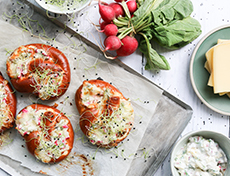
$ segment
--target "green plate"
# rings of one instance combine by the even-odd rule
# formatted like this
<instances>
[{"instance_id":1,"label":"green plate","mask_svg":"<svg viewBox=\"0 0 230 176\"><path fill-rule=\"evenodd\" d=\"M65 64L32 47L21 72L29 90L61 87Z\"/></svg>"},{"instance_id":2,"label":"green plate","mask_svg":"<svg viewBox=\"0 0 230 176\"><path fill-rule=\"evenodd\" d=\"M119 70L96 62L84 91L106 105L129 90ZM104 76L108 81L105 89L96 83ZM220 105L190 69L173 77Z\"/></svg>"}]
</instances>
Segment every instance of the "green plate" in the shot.
<instances>
[{"instance_id":1,"label":"green plate","mask_svg":"<svg viewBox=\"0 0 230 176\"><path fill-rule=\"evenodd\" d=\"M217 28L211 31L205 36L201 39L201 40L197 45L192 55L190 63L190 77L193 88L195 92L202 102L211 109L221 114L228 115L230 115L230 99L227 95L221 96L218 95L213 93L213 88L207 85L208 80L210 75L206 69L205 70L204 66L206 59L205 54L212 46L216 45L218 39L230 39L230 25L226 25Z\"/></svg>"}]
</instances>

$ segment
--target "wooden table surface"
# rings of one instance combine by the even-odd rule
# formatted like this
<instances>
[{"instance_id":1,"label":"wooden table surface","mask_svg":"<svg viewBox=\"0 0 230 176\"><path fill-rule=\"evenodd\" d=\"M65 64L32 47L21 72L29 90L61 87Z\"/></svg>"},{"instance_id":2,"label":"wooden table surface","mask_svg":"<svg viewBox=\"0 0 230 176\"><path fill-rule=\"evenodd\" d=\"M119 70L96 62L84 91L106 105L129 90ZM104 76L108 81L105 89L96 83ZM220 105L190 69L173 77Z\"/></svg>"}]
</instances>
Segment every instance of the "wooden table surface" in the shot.
<instances>
[{"instance_id":1,"label":"wooden table surface","mask_svg":"<svg viewBox=\"0 0 230 176\"><path fill-rule=\"evenodd\" d=\"M230 16L229 10L230 4L230 0L192 0L194 7L193 17L199 21L202 27L202 34L195 40L186 46L178 50L171 51L159 49L162 55L164 55L168 61L171 67L171 69L167 71L145 71L144 66L145 60L139 52L137 52L131 56L119 59L124 63L155 83L193 108L193 115L191 120L181 135L183 135L194 130L205 129L217 131L226 135L229 136L229 117L215 112L204 105L196 95L192 87L190 80L189 71L190 60L194 49L203 36L204 36L210 31L222 25L229 24ZM23 1L10 0L6 2L5 0L0 0L0 14L3 15L3 20L10 21L5 17L4 13L12 14L11 12L16 6L17 2L24 3ZM167 176L171 175L170 166L170 153L154 175L155 176ZM41 24L45 24L52 23L39 15L34 14L32 15L33 19L39 20ZM57 36L60 32L60 28L52 24L53 28L49 35ZM78 22L79 29L84 29L83 22L80 18L82 15L80 11L78 15L80 20ZM0 176L9 175L0 170ZM91 40L90 34L83 34ZM98 52L90 49L88 50L95 54ZM14 20L14 24L17 25L17 24Z\"/></svg>"}]
</instances>

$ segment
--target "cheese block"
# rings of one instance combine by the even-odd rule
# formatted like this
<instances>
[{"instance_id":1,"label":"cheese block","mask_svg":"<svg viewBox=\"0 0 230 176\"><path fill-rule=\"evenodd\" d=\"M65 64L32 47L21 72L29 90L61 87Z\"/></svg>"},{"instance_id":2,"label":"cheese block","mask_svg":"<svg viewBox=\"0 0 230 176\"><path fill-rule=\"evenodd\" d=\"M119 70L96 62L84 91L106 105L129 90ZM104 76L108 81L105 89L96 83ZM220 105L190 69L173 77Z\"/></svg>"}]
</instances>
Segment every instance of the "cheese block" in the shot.
<instances>
[{"instance_id":1,"label":"cheese block","mask_svg":"<svg viewBox=\"0 0 230 176\"><path fill-rule=\"evenodd\" d=\"M230 42L225 42L215 46L213 50L213 67L212 71L213 77L213 83L214 93L217 93L230 92L230 81L228 81L228 80L230 73L230 68L229 70L230 62Z\"/></svg>"}]
</instances>

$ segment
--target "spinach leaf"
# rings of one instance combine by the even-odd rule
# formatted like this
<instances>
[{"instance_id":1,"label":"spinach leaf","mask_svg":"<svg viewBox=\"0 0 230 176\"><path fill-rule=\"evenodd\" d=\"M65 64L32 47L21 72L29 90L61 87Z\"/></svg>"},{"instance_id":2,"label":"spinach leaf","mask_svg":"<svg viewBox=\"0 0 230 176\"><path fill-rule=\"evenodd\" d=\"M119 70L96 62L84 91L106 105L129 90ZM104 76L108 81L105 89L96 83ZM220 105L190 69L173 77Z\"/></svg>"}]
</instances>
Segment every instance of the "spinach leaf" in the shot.
<instances>
[{"instance_id":1,"label":"spinach leaf","mask_svg":"<svg viewBox=\"0 0 230 176\"><path fill-rule=\"evenodd\" d=\"M193 11L193 5L191 1L189 0L180 0L175 4L174 8L177 13L178 14L179 14L184 18L190 16Z\"/></svg>"},{"instance_id":2,"label":"spinach leaf","mask_svg":"<svg viewBox=\"0 0 230 176\"><path fill-rule=\"evenodd\" d=\"M177 49L182 47L186 45L198 37L201 33L201 29L200 23L196 20L189 16L190 17L185 18L181 20L174 21L166 25L162 25L153 29L152 30L152 34L154 35L154 39L156 39L161 46L171 49Z\"/></svg>"},{"instance_id":3,"label":"spinach leaf","mask_svg":"<svg viewBox=\"0 0 230 176\"><path fill-rule=\"evenodd\" d=\"M151 17L151 11L155 10L158 6L161 3L165 1L163 0L144 0L146 1L141 1L143 2L139 8L135 11L133 15L134 15L131 19L131 24L132 22L133 26L135 26L142 22L143 21L147 18Z\"/></svg>"},{"instance_id":4,"label":"spinach leaf","mask_svg":"<svg viewBox=\"0 0 230 176\"><path fill-rule=\"evenodd\" d=\"M165 58L164 56L158 54L151 46L150 41L144 33L140 33L143 37L140 42L139 47L140 51L144 54L147 60L146 62L145 69L147 70L160 69L169 70L170 68L169 64ZM150 35L149 37L151 37Z\"/></svg>"},{"instance_id":5,"label":"spinach leaf","mask_svg":"<svg viewBox=\"0 0 230 176\"><path fill-rule=\"evenodd\" d=\"M180 20L187 17L191 14L193 10L193 6L191 1L189 0L165 0L167 1L163 1L156 10L152 10L152 13L151 11L154 21L155 25L158 26L165 25L175 20Z\"/></svg>"}]
</instances>

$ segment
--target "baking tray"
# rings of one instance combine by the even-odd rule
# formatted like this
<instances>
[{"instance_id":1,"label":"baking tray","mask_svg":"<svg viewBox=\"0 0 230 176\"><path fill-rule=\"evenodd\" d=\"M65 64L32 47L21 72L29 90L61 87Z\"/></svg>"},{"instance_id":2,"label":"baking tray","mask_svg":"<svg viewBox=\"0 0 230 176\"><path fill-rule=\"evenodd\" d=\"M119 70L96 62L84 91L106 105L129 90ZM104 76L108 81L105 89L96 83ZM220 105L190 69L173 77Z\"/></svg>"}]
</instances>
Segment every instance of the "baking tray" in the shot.
<instances>
[{"instance_id":1,"label":"baking tray","mask_svg":"<svg viewBox=\"0 0 230 176\"><path fill-rule=\"evenodd\" d=\"M144 161L140 159L134 159L132 162L131 167L127 175L128 176L145 176L143 175L150 176L154 174L162 163L167 155L168 155L172 147L190 120L193 112L191 107L160 87L152 82L152 81L142 76L142 75L123 63L119 60L108 60L104 58L100 58L112 64L115 63L123 68L129 72L142 78L146 80L163 91L163 95L160 100L151 121L148 126L146 131L144 137L141 142L139 148L143 148L143 146L147 146L152 149L149 156L152 156L148 160ZM0 166L5 170L12 175L42 175L38 173L33 173L28 169L23 167L17 162L5 156L1 156L0 161ZM31 1L27 1L33 9L44 17L49 19L58 26L65 29L65 30L96 50L100 51L97 45L96 45L89 40L83 36L77 33L69 27L64 25L63 23L56 19L50 18L48 17L46 12L37 5L35 3L31 3ZM52 16L55 16L55 14L48 14ZM177 108L171 108L172 106Z\"/></svg>"}]
</instances>

